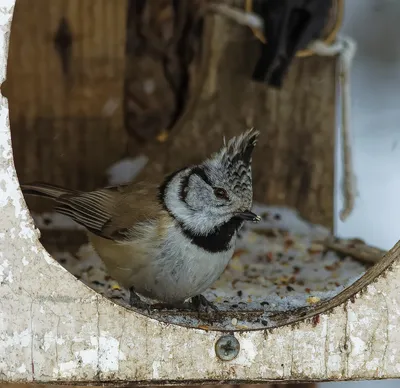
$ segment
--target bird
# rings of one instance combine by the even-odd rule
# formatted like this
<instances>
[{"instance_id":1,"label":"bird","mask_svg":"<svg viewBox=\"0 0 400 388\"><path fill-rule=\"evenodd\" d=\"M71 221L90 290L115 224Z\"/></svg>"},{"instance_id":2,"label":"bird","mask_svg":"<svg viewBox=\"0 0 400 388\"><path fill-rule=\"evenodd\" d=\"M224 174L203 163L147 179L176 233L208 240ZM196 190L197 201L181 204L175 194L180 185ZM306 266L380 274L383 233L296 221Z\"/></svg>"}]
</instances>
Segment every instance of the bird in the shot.
<instances>
[{"instance_id":1,"label":"bird","mask_svg":"<svg viewBox=\"0 0 400 388\"><path fill-rule=\"evenodd\" d=\"M260 132L252 128L224 142L219 150L199 164L190 165L167 175L161 183L135 182L83 192L40 182L20 185L24 194L45 197L55 201L55 211L69 217L86 229L89 241L105 265L110 275L122 286L130 291L130 303L132 307L149 310L150 306L141 297L149 298L162 304L179 308L186 306L201 311L219 310L202 295L222 274L233 255L238 234L245 221L259 222L261 218L251 211L253 198L252 177L252 155Z\"/></svg>"}]
</instances>

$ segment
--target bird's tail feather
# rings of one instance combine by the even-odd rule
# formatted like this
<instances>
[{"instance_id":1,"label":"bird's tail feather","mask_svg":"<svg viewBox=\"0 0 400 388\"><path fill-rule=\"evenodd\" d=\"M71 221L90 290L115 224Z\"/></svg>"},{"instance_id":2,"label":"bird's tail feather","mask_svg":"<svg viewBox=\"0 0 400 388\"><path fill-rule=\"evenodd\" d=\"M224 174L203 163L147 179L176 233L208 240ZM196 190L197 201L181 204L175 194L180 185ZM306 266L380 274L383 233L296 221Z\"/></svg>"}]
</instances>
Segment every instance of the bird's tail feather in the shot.
<instances>
[{"instance_id":1,"label":"bird's tail feather","mask_svg":"<svg viewBox=\"0 0 400 388\"><path fill-rule=\"evenodd\" d=\"M71 195L79 193L78 191L70 190L59 186L47 184L40 182L28 184L21 185L22 192L27 195L39 196L53 199L57 199L64 195Z\"/></svg>"}]
</instances>

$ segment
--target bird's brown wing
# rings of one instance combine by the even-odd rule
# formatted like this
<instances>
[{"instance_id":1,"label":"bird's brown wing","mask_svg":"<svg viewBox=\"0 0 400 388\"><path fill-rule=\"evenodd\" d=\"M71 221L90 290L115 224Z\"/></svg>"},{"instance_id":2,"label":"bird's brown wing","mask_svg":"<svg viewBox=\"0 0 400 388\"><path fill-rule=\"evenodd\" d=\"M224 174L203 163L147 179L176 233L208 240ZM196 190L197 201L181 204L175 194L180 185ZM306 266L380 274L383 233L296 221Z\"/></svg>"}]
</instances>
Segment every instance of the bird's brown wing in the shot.
<instances>
[{"instance_id":1,"label":"bird's brown wing","mask_svg":"<svg viewBox=\"0 0 400 388\"><path fill-rule=\"evenodd\" d=\"M129 184L129 185L110 187L90 192L62 196L57 200L58 204L55 211L68 216L94 234L108 239L117 240L125 240L133 238L132 234L134 233L135 225L143 221L156 219L162 210L162 208L157 199L158 189L156 185L150 185L139 183Z\"/></svg>"},{"instance_id":2,"label":"bird's brown wing","mask_svg":"<svg viewBox=\"0 0 400 388\"><path fill-rule=\"evenodd\" d=\"M135 184L137 185L124 187L120 192L121 197L117 204L113 215L105 225L102 230L103 235L114 240L121 241L134 239L135 235L138 231L138 224L144 222L160 221L162 213L165 213L158 199L159 190L157 185L139 184Z\"/></svg>"}]
</instances>

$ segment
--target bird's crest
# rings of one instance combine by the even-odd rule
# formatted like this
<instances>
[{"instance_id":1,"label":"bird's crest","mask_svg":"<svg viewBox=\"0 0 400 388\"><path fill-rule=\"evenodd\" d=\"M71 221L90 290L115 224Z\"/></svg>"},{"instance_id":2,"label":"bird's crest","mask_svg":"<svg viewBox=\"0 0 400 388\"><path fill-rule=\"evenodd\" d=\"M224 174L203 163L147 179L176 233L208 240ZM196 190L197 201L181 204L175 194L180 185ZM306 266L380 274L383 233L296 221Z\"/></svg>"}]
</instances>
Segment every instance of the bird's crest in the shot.
<instances>
[{"instance_id":1,"label":"bird's crest","mask_svg":"<svg viewBox=\"0 0 400 388\"><path fill-rule=\"evenodd\" d=\"M227 144L224 138L224 142L223 147L219 150L215 156L219 156L221 163L227 166L240 162L246 165L250 165L253 151L257 141L259 135L259 131L257 131L252 128L238 136L231 138Z\"/></svg>"},{"instance_id":2,"label":"bird's crest","mask_svg":"<svg viewBox=\"0 0 400 388\"><path fill-rule=\"evenodd\" d=\"M224 179L227 186L237 193L242 195L246 193L248 194L246 196L252 197L252 183L251 168L252 154L260 132L251 128L240 135L232 138L227 143L224 139L224 143L221 149L210 158L206 163L213 171L217 170L224 175Z\"/></svg>"}]
</instances>

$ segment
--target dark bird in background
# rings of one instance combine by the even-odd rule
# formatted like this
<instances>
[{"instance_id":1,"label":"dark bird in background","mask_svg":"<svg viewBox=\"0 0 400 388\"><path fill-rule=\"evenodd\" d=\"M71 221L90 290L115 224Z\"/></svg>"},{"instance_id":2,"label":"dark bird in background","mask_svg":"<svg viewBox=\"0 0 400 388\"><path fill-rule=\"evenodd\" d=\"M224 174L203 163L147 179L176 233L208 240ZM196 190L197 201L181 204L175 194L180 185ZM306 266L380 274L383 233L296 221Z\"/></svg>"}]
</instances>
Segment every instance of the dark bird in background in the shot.
<instances>
[{"instance_id":1,"label":"dark bird in background","mask_svg":"<svg viewBox=\"0 0 400 388\"><path fill-rule=\"evenodd\" d=\"M306 48L311 41L319 38L326 24L332 4L332 0L253 0L253 11L263 19L264 23L264 35L267 41L261 44L261 54L252 76L253 80L266 83L277 88L281 88L284 78L293 59L298 51Z\"/></svg>"}]
</instances>

